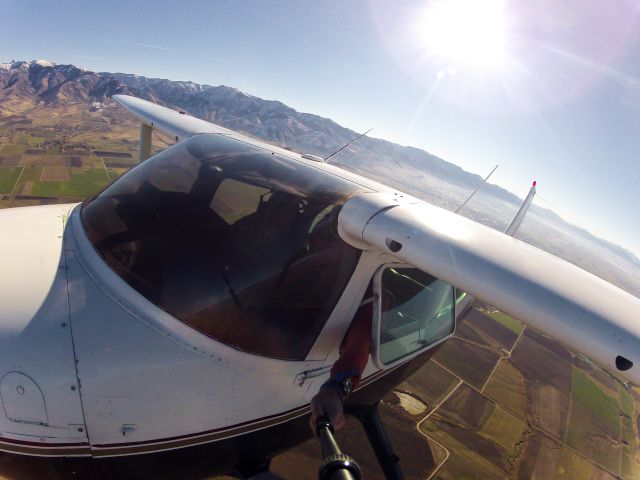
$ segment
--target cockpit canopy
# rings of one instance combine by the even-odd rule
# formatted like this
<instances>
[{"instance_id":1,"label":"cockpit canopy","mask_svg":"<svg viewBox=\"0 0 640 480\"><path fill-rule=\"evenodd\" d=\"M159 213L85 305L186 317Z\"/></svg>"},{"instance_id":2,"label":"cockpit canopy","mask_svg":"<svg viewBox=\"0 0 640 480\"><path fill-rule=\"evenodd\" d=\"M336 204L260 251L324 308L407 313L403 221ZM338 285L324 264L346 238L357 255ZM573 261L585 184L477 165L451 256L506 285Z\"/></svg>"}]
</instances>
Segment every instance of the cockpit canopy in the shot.
<instances>
[{"instance_id":1,"label":"cockpit canopy","mask_svg":"<svg viewBox=\"0 0 640 480\"><path fill-rule=\"evenodd\" d=\"M133 288L179 320L220 341L245 351L277 358L303 360L335 306L357 264L360 252L344 242L337 234L337 214L345 201L365 188L303 163L222 136L209 134L195 136L160 153L135 168L82 206L82 220L88 237L107 264Z\"/></svg>"}]
</instances>

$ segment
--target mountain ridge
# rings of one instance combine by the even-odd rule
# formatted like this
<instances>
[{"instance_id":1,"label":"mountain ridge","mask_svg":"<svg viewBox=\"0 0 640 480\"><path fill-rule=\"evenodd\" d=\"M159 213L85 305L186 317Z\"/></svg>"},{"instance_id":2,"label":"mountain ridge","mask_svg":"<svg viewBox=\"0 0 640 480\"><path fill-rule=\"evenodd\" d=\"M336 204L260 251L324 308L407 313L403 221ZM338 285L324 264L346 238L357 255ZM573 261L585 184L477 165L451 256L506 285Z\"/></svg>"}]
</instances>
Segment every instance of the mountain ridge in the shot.
<instances>
[{"instance_id":1,"label":"mountain ridge","mask_svg":"<svg viewBox=\"0 0 640 480\"><path fill-rule=\"evenodd\" d=\"M245 93L235 87L204 85L189 81L175 81L124 73L94 72L68 64L57 64L44 60L34 60L29 62L21 61L0 64L0 116L14 115L18 117L33 108L53 108L69 102L109 104L113 94L130 94L171 108L183 110L195 116L299 152L327 157L359 134L328 118L298 111L277 100L267 100ZM334 159L332 163L411 193L439 206L454 210L480 182L482 178L419 148L399 145L383 139L363 137ZM627 267L640 270L640 260L631 252L623 247L596 236L584 228L568 223L553 211L534 204L517 237L590 270L594 270L591 260L573 251L571 237L578 236L594 248L616 253ZM523 200L500 186L488 183L461 213L497 229L504 229ZM640 297L640 282L633 281L631 290ZM536 225L530 217L540 219ZM540 228L540 223L547 224L544 230ZM604 265L595 270L604 270Z\"/></svg>"}]
</instances>

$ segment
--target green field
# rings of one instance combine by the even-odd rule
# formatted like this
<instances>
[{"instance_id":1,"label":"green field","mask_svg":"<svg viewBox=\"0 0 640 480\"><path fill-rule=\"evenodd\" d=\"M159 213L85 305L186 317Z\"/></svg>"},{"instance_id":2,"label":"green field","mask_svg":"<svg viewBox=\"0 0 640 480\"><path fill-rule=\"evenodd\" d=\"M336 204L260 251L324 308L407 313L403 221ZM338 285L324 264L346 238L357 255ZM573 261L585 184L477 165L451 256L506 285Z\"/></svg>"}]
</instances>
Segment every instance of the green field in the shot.
<instances>
[{"instance_id":1,"label":"green field","mask_svg":"<svg viewBox=\"0 0 640 480\"><path fill-rule=\"evenodd\" d=\"M515 456L519 440L523 437L528 427L523 421L511 414L506 410L496 405L494 409L484 422L479 430L481 435L497 443L503 447L509 456Z\"/></svg>"},{"instance_id":2,"label":"green field","mask_svg":"<svg viewBox=\"0 0 640 480\"><path fill-rule=\"evenodd\" d=\"M39 181L40 176L42 172L43 167L39 166L25 166L19 181L14 190L14 195L20 195L24 193L22 191L26 183L31 182L34 184Z\"/></svg>"},{"instance_id":3,"label":"green field","mask_svg":"<svg viewBox=\"0 0 640 480\"><path fill-rule=\"evenodd\" d=\"M23 167L0 167L0 194L10 194L14 186L19 177Z\"/></svg>"},{"instance_id":4,"label":"green field","mask_svg":"<svg viewBox=\"0 0 640 480\"><path fill-rule=\"evenodd\" d=\"M129 170L129 168L108 168L108 174L111 181L113 181L121 176Z\"/></svg>"},{"instance_id":5,"label":"green field","mask_svg":"<svg viewBox=\"0 0 640 480\"><path fill-rule=\"evenodd\" d=\"M621 426L617 401L602 390L607 387L601 387L583 371L574 367L572 374L572 386L571 391L572 399L571 416L567 435L566 444L583 455L613 472L620 473L620 465L619 442L621 431Z\"/></svg>"},{"instance_id":6,"label":"green field","mask_svg":"<svg viewBox=\"0 0 640 480\"><path fill-rule=\"evenodd\" d=\"M484 393L494 399L514 413L522 418L526 418L526 410L527 398L525 390L524 381L521 373L507 361L501 360L495 370L493 375L485 387Z\"/></svg>"},{"instance_id":7,"label":"green field","mask_svg":"<svg viewBox=\"0 0 640 480\"><path fill-rule=\"evenodd\" d=\"M45 138L36 136L30 136L27 140L27 142L28 146L32 147L36 147L42 144L45 140Z\"/></svg>"},{"instance_id":8,"label":"green field","mask_svg":"<svg viewBox=\"0 0 640 480\"><path fill-rule=\"evenodd\" d=\"M631 418L634 414L634 403L633 398L630 392L625 389L621 384L616 384L618 396L620 401L619 406L623 413L627 415Z\"/></svg>"},{"instance_id":9,"label":"green field","mask_svg":"<svg viewBox=\"0 0 640 480\"><path fill-rule=\"evenodd\" d=\"M5 145L1 147L0 148L0 154L5 155L19 155L24 154L25 150L26 152L27 146L25 145Z\"/></svg>"},{"instance_id":10,"label":"green field","mask_svg":"<svg viewBox=\"0 0 640 480\"><path fill-rule=\"evenodd\" d=\"M607 433L597 423L597 418L592 411L586 409L582 404L574 403L572 409L570 421L565 444L587 458L611 471L615 472L619 472L619 455L616 450L617 442L616 444L609 438Z\"/></svg>"},{"instance_id":11,"label":"green field","mask_svg":"<svg viewBox=\"0 0 640 480\"><path fill-rule=\"evenodd\" d=\"M489 316L502 325L519 335L524 328L524 324L518 320L504 313L499 311L491 312L490 311Z\"/></svg>"},{"instance_id":12,"label":"green field","mask_svg":"<svg viewBox=\"0 0 640 480\"><path fill-rule=\"evenodd\" d=\"M619 431L619 422L618 405L614 398L604 393L602 389L583 371L574 367L572 374L572 398L599 417L605 423L610 426L613 431Z\"/></svg>"},{"instance_id":13,"label":"green field","mask_svg":"<svg viewBox=\"0 0 640 480\"><path fill-rule=\"evenodd\" d=\"M592 477L595 467L588 461L572 452L570 449L564 448L561 457L556 476L556 480L581 480L593 478Z\"/></svg>"},{"instance_id":14,"label":"green field","mask_svg":"<svg viewBox=\"0 0 640 480\"><path fill-rule=\"evenodd\" d=\"M620 417L621 427L621 440L626 444L620 450L620 473L627 478L640 478L640 466L635 461L636 452L634 447L636 443L634 432L634 423L637 416L635 409L632 395L621 384L617 384L617 390L620 409L623 415Z\"/></svg>"},{"instance_id":15,"label":"green field","mask_svg":"<svg viewBox=\"0 0 640 480\"><path fill-rule=\"evenodd\" d=\"M105 171L95 169L82 172L72 172L70 181L66 182L39 182L35 183L32 189L31 195L49 197L84 198L94 194L110 182Z\"/></svg>"}]
</instances>

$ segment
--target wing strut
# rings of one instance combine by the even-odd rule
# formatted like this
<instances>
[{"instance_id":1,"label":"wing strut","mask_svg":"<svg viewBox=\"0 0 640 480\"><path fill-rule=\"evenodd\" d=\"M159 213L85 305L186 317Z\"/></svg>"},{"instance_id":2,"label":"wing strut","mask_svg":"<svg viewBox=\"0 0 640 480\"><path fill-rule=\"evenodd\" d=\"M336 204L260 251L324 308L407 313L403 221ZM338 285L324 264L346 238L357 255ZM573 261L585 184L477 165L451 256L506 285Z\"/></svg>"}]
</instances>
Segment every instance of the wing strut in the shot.
<instances>
[{"instance_id":1,"label":"wing strut","mask_svg":"<svg viewBox=\"0 0 640 480\"><path fill-rule=\"evenodd\" d=\"M493 169L483 180L476 188L467 198L455 211L455 213L459 213L461 210L471 199L478 191L487 181L495 171L498 167L500 165L496 165Z\"/></svg>"},{"instance_id":2,"label":"wing strut","mask_svg":"<svg viewBox=\"0 0 640 480\"><path fill-rule=\"evenodd\" d=\"M140 129L140 156L139 160L142 162L147 159L151 156L152 134L152 127L142 123Z\"/></svg>"},{"instance_id":3,"label":"wing strut","mask_svg":"<svg viewBox=\"0 0 640 480\"><path fill-rule=\"evenodd\" d=\"M327 162L332 158L358 140L369 133L373 128L370 128L370 129L363 133L340 148L335 152L331 154L324 159L324 162Z\"/></svg>"},{"instance_id":4,"label":"wing strut","mask_svg":"<svg viewBox=\"0 0 640 480\"><path fill-rule=\"evenodd\" d=\"M534 180L532 186L528 194L513 220L505 232L505 234L513 237L523 220L531 204L536 193L536 186L537 182ZM466 294L456 305L456 320L465 314L476 299L472 295ZM457 213L464 204L464 202L456 212ZM487 178L491 175L492 171ZM474 191L471 196L476 192Z\"/></svg>"},{"instance_id":5,"label":"wing strut","mask_svg":"<svg viewBox=\"0 0 640 480\"><path fill-rule=\"evenodd\" d=\"M521 207L514 218L512 222L504 233L510 236L513 236L519 227L523 220L531 204L536 193L536 186L537 182L533 180L533 183L527 196Z\"/></svg>"},{"instance_id":6,"label":"wing strut","mask_svg":"<svg viewBox=\"0 0 640 480\"><path fill-rule=\"evenodd\" d=\"M404 476L400 466L400 459L395 453L386 432L378 411L379 402L373 405L345 405L345 413L349 414L358 419L364 429L374 453L383 472L386 480L404 480Z\"/></svg>"}]
</instances>

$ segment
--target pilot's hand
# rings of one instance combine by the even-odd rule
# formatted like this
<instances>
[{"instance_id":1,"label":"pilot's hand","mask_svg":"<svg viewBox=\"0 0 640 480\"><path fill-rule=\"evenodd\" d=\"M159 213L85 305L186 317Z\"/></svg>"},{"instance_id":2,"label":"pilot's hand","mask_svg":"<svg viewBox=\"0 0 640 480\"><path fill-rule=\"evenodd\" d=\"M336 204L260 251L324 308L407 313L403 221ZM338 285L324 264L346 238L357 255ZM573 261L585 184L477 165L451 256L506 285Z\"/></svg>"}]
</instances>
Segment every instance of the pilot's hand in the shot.
<instances>
[{"instance_id":1,"label":"pilot's hand","mask_svg":"<svg viewBox=\"0 0 640 480\"><path fill-rule=\"evenodd\" d=\"M327 416L331 424L336 431L345 425L345 419L343 411L343 402L339 393L333 388L325 388L315 395L311 401L311 411L310 426L315 435L318 420L323 416Z\"/></svg>"}]
</instances>

